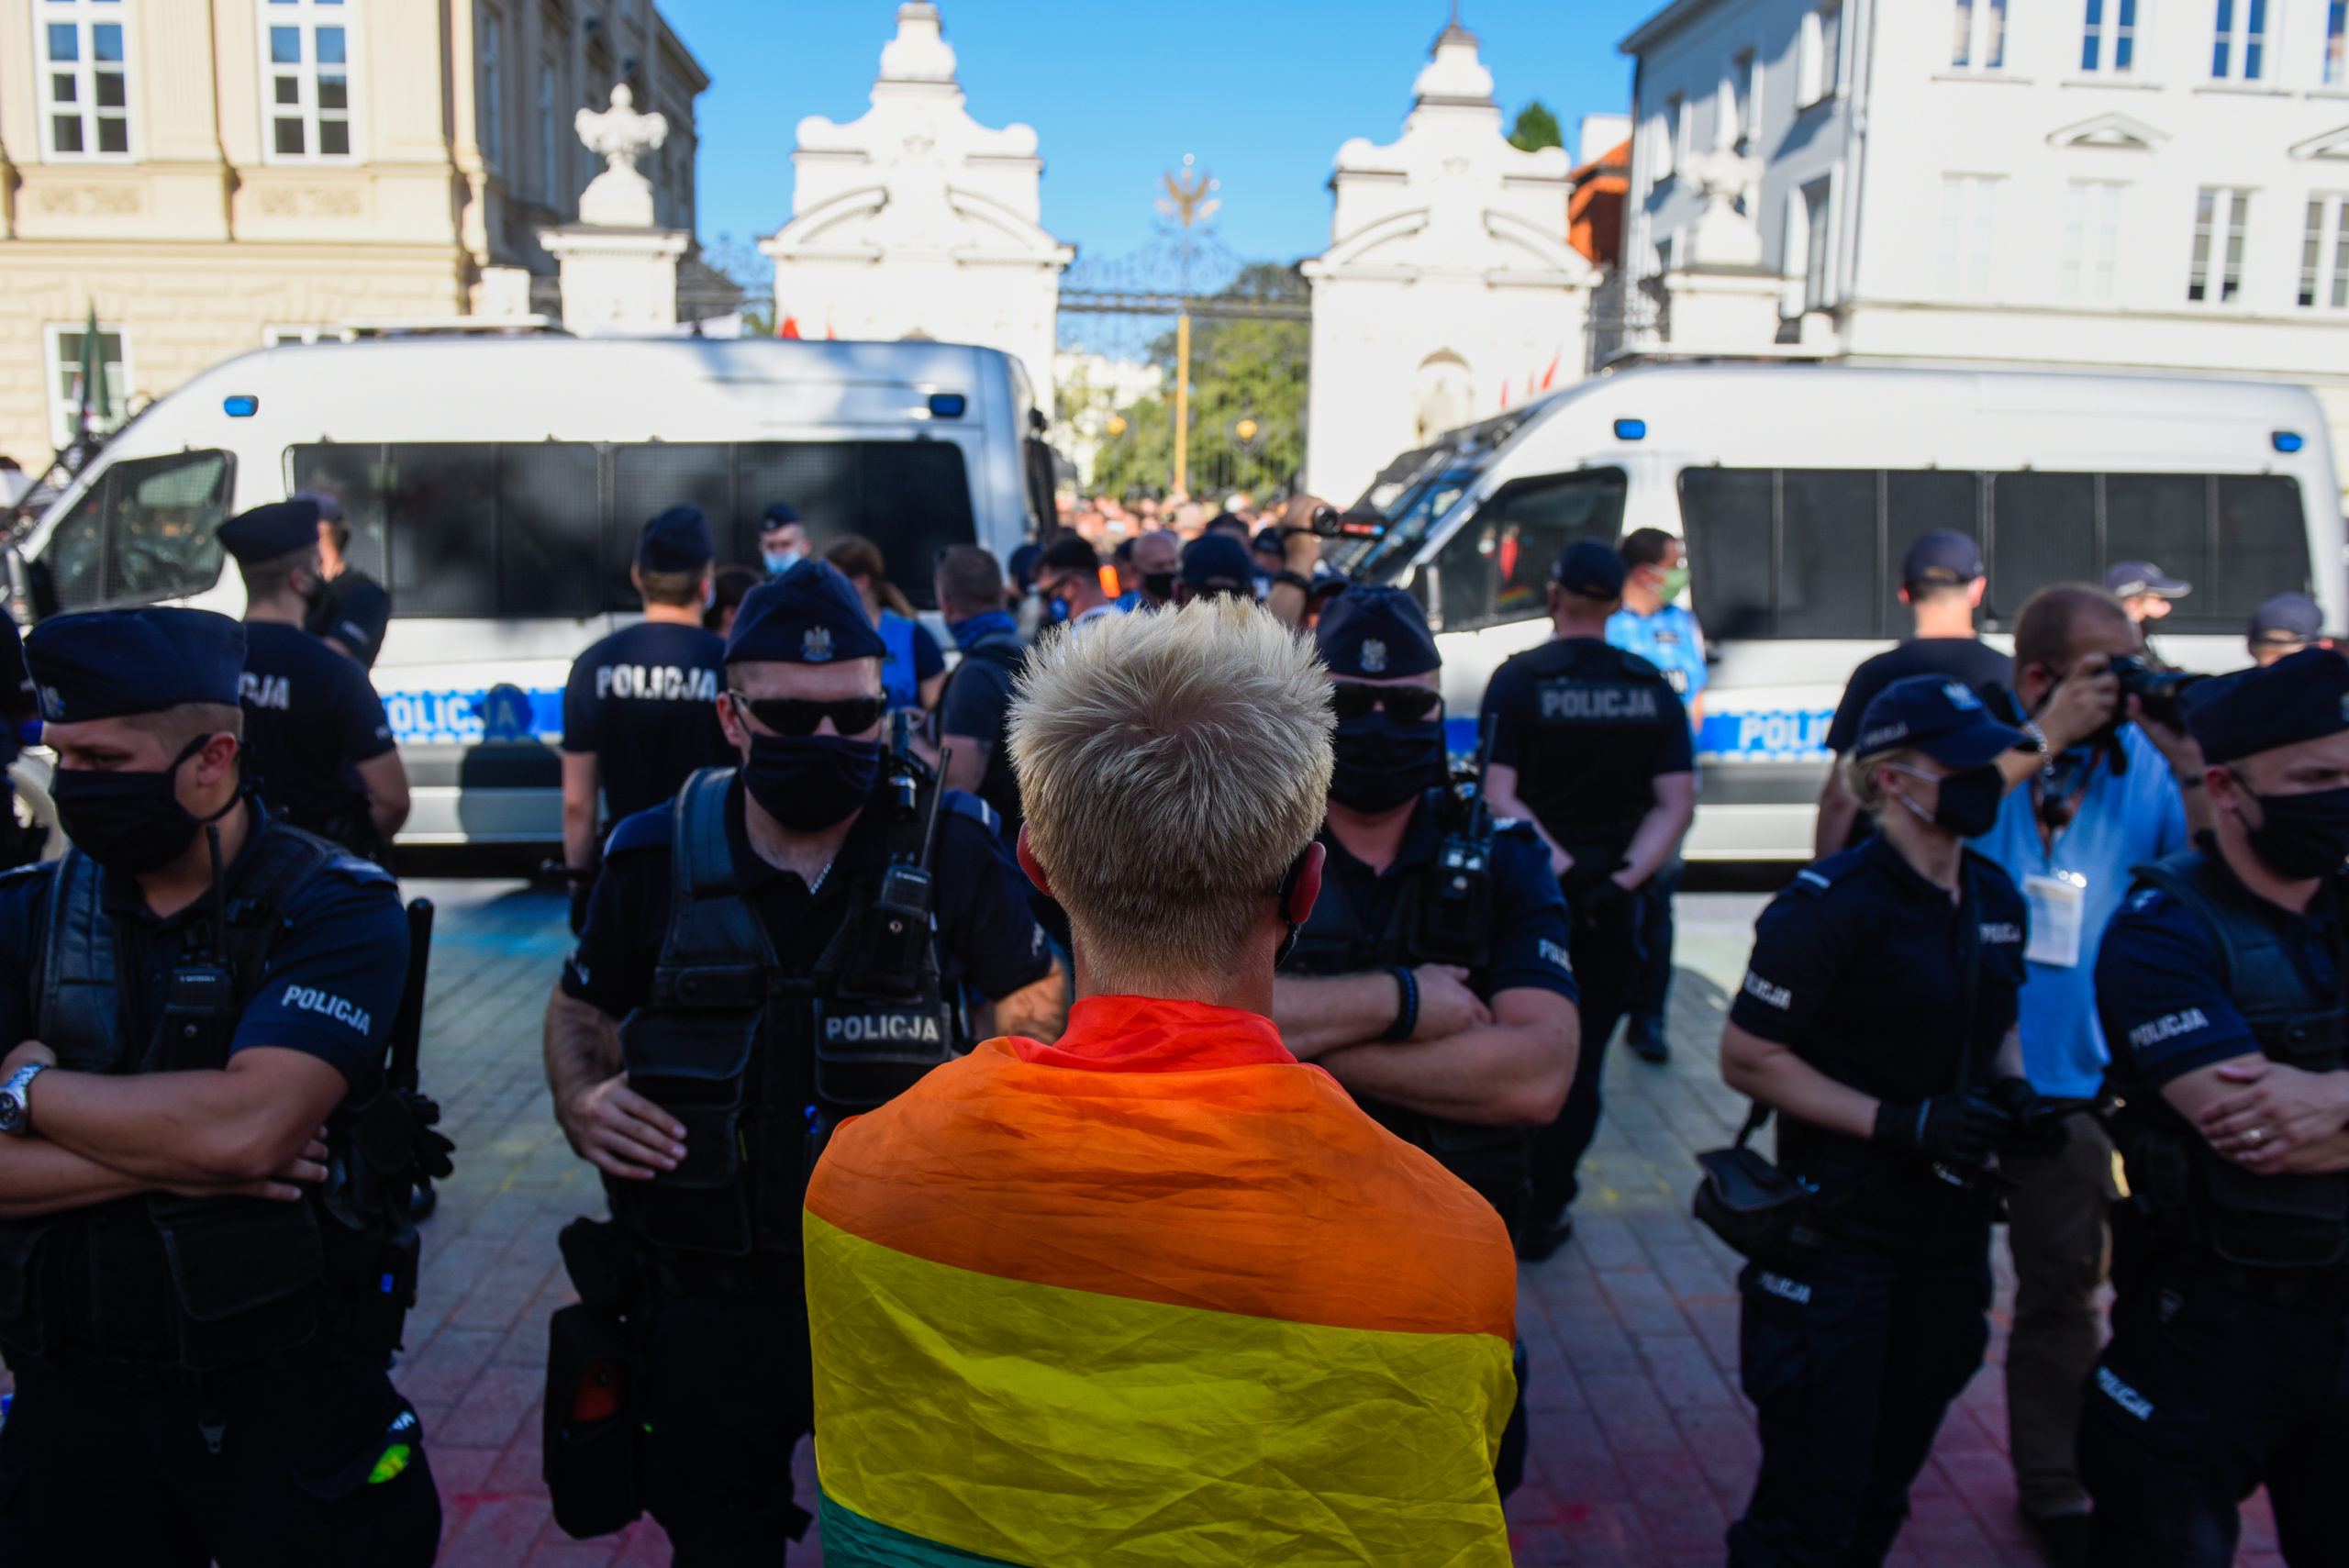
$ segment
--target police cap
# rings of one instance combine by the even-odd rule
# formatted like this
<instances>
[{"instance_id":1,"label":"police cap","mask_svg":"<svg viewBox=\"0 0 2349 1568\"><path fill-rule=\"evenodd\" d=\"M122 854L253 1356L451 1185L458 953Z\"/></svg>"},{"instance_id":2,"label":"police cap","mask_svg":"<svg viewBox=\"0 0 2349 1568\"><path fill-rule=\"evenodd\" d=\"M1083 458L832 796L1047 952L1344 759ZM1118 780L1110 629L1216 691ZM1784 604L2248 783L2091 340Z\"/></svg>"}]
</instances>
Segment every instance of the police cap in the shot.
<instances>
[{"instance_id":1,"label":"police cap","mask_svg":"<svg viewBox=\"0 0 2349 1568\"><path fill-rule=\"evenodd\" d=\"M1227 532L1205 533L1183 546L1178 574L1182 581L1199 592L1232 592L1253 596L1255 569L1248 546Z\"/></svg>"},{"instance_id":2,"label":"police cap","mask_svg":"<svg viewBox=\"0 0 2349 1568\"><path fill-rule=\"evenodd\" d=\"M1035 568L1042 553L1041 546L1032 541L1019 545L1009 556L1008 574L1016 586L1023 593L1033 584Z\"/></svg>"},{"instance_id":3,"label":"police cap","mask_svg":"<svg viewBox=\"0 0 2349 1568\"><path fill-rule=\"evenodd\" d=\"M217 531L220 543L241 566L271 561L317 546L320 508L315 500L298 494L294 499L253 507L221 524Z\"/></svg>"},{"instance_id":4,"label":"police cap","mask_svg":"<svg viewBox=\"0 0 2349 1568\"><path fill-rule=\"evenodd\" d=\"M237 706L247 643L241 623L214 612L182 607L150 606L54 617L37 625L25 639L25 653L44 722L71 723L160 711L191 702Z\"/></svg>"},{"instance_id":5,"label":"police cap","mask_svg":"<svg viewBox=\"0 0 2349 1568\"><path fill-rule=\"evenodd\" d=\"M1911 543L1903 559L1901 584L1913 588L1969 583L1986 574L1978 545L1969 535L1954 529L1934 529L1924 533Z\"/></svg>"},{"instance_id":6,"label":"police cap","mask_svg":"<svg viewBox=\"0 0 2349 1568\"><path fill-rule=\"evenodd\" d=\"M2250 622L2246 639L2252 643L2295 647L2313 641L2322 636L2323 617L2321 609L2305 595L2287 592L2270 597L2256 607Z\"/></svg>"},{"instance_id":7,"label":"police cap","mask_svg":"<svg viewBox=\"0 0 2349 1568\"><path fill-rule=\"evenodd\" d=\"M819 560L802 560L782 573L753 587L741 602L727 642L726 662L825 663L852 659L885 657L886 647L870 622L855 588L833 565Z\"/></svg>"},{"instance_id":8,"label":"police cap","mask_svg":"<svg viewBox=\"0 0 2349 1568\"><path fill-rule=\"evenodd\" d=\"M2168 577L2155 563L2141 561L2128 561L2116 563L2106 573L2104 586L2117 597L2124 599L2148 595L2173 600L2190 595L2192 585L2188 581Z\"/></svg>"},{"instance_id":9,"label":"police cap","mask_svg":"<svg viewBox=\"0 0 2349 1568\"><path fill-rule=\"evenodd\" d=\"M666 573L696 572L713 561L716 552L712 533L706 516L696 506L682 505L665 510L644 524L636 545L635 561L644 571Z\"/></svg>"},{"instance_id":10,"label":"police cap","mask_svg":"<svg viewBox=\"0 0 2349 1568\"><path fill-rule=\"evenodd\" d=\"M2023 741L2023 732L1998 721L1966 684L1943 675L1915 675L1890 684L1868 703L1862 718L1854 753L1865 756L1896 748L1914 748L1954 770L1984 765Z\"/></svg>"},{"instance_id":11,"label":"police cap","mask_svg":"<svg viewBox=\"0 0 2349 1568\"><path fill-rule=\"evenodd\" d=\"M2349 658L2330 649L2308 648L2268 665L2198 682L2188 687L2182 699L2188 728L2200 744L2206 763L2223 764L2260 751L2329 736L2349 728Z\"/></svg>"},{"instance_id":12,"label":"police cap","mask_svg":"<svg viewBox=\"0 0 2349 1568\"><path fill-rule=\"evenodd\" d=\"M1626 568L1615 547L1591 539L1572 544L1559 556L1552 576L1562 589L1575 595L1604 601L1620 597L1626 579Z\"/></svg>"},{"instance_id":13,"label":"police cap","mask_svg":"<svg viewBox=\"0 0 2349 1568\"><path fill-rule=\"evenodd\" d=\"M772 531L799 522L799 516L794 508L785 503L777 502L770 504L763 511L761 525L761 532Z\"/></svg>"},{"instance_id":14,"label":"police cap","mask_svg":"<svg viewBox=\"0 0 2349 1568\"><path fill-rule=\"evenodd\" d=\"M1341 677L1381 679L1421 674L1441 668L1441 657L1420 605L1408 591L1390 586L1357 585L1340 593L1322 612L1315 631L1319 653L1332 673Z\"/></svg>"}]
</instances>

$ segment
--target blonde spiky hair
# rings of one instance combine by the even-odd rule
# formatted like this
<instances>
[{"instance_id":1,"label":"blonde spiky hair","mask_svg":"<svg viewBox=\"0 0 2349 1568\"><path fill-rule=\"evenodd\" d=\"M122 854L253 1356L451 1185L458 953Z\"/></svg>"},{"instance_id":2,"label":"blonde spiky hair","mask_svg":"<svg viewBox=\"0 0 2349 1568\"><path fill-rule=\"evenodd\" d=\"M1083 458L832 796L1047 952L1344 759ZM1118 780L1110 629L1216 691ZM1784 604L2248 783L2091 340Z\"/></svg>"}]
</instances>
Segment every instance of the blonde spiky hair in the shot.
<instances>
[{"instance_id":1,"label":"blonde spiky hair","mask_svg":"<svg viewBox=\"0 0 2349 1568\"><path fill-rule=\"evenodd\" d=\"M1042 642L1021 672L1009 722L1009 753L1019 779L1030 849L1046 873L1101 987L1137 994L1176 994L1232 971L1241 946L1290 864L1321 826L1331 769L1330 688L1312 642L1252 605L1220 595L1173 609L1100 617Z\"/></svg>"}]
</instances>

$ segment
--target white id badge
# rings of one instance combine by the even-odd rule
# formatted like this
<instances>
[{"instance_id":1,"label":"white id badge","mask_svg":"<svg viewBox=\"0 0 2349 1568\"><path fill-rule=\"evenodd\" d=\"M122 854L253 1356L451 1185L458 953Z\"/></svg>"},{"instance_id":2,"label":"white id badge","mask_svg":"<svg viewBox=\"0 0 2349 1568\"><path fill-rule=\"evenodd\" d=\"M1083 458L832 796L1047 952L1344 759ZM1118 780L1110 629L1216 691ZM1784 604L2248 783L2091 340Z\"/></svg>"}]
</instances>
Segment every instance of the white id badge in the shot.
<instances>
[{"instance_id":1,"label":"white id badge","mask_svg":"<svg viewBox=\"0 0 2349 1568\"><path fill-rule=\"evenodd\" d=\"M2031 875L2024 879L2023 889L2029 906L2030 932L2025 960L2054 967L2074 968L2080 962L2085 908L2085 886L2067 875Z\"/></svg>"}]
</instances>

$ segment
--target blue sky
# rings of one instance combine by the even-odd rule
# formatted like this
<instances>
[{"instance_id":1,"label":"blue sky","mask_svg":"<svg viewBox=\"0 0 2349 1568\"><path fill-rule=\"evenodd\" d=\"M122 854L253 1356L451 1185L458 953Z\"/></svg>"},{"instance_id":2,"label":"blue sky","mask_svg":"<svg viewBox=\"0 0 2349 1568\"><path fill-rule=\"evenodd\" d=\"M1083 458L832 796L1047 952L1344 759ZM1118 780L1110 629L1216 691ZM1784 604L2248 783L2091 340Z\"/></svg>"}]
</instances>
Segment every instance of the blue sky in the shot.
<instances>
[{"instance_id":1,"label":"blue sky","mask_svg":"<svg viewBox=\"0 0 2349 1568\"><path fill-rule=\"evenodd\" d=\"M1324 187L1337 147L1352 135L1392 141L1409 106L1409 85L1446 18L1446 0L1191 0L1143 5L1054 0L940 0L971 112L989 126L1025 120L1040 132L1044 226L1090 256L1121 256L1151 239L1156 178L1192 152L1221 181L1219 234L1241 259L1290 261L1327 247L1330 200ZM845 121L863 113L881 48L894 31L895 0L659 0L663 12L715 79L700 102L700 235L705 242L768 234L788 217L795 125L810 113ZM1614 44L1663 0L1464 0L1464 19L1479 36L1506 117L1537 95L1557 113L1571 145L1580 115L1627 108L1631 69Z\"/></svg>"}]
</instances>

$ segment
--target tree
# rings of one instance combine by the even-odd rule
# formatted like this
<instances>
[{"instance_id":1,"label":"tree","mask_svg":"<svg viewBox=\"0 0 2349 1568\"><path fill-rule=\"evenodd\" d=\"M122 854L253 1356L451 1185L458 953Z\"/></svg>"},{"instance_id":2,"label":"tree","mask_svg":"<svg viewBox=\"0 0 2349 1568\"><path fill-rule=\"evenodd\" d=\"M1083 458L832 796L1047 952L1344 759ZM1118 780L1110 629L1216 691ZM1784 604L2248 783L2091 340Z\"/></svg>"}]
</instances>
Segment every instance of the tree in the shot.
<instances>
[{"instance_id":1,"label":"tree","mask_svg":"<svg viewBox=\"0 0 2349 1568\"><path fill-rule=\"evenodd\" d=\"M1507 139L1517 149L1530 152L1551 147L1563 147L1564 143L1560 125L1554 115L1538 97L1529 102L1520 112Z\"/></svg>"}]
</instances>

